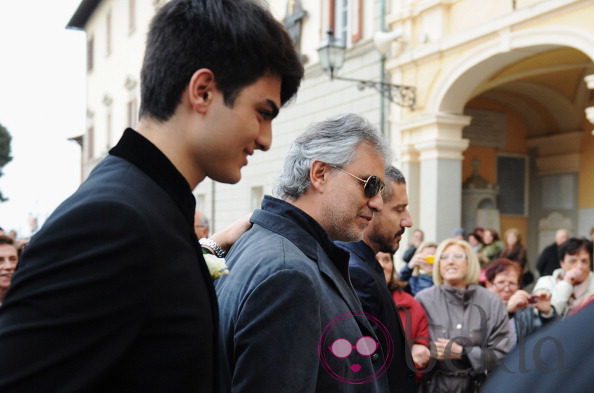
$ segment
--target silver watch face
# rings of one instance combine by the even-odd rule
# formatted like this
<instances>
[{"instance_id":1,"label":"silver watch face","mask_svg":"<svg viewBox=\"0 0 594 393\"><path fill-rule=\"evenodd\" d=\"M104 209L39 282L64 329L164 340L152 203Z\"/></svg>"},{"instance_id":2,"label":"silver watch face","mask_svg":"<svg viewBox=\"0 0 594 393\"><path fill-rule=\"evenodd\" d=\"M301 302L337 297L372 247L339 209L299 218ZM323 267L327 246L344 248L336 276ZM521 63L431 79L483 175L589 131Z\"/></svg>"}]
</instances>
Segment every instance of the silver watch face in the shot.
<instances>
[{"instance_id":1,"label":"silver watch face","mask_svg":"<svg viewBox=\"0 0 594 393\"><path fill-rule=\"evenodd\" d=\"M214 254L219 258L223 258L225 256L226 252L215 242L211 239L205 238L203 238L199 240L200 244L209 248L213 250Z\"/></svg>"}]
</instances>

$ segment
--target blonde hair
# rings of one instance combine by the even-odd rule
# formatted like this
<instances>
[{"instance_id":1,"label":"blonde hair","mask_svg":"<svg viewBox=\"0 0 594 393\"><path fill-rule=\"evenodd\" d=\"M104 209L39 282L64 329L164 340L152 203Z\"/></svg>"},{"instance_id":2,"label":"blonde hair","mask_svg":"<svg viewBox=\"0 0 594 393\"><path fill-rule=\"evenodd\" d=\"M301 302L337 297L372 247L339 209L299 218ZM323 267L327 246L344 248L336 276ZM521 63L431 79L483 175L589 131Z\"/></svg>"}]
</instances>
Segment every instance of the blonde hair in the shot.
<instances>
[{"instance_id":1,"label":"blonde hair","mask_svg":"<svg viewBox=\"0 0 594 393\"><path fill-rule=\"evenodd\" d=\"M504 239L503 239L506 245L507 245L507 239L509 234L513 234L515 235L517 240L516 243L517 244L521 244L522 242L522 237L520 231L516 228L510 228L506 230L504 235Z\"/></svg>"},{"instance_id":2,"label":"blonde hair","mask_svg":"<svg viewBox=\"0 0 594 393\"><path fill-rule=\"evenodd\" d=\"M416 256L420 255L420 254L424 249L432 247L438 248L438 244L436 242L430 241L423 241L416 250L414 254L413 253L413 258Z\"/></svg>"},{"instance_id":3,"label":"blonde hair","mask_svg":"<svg viewBox=\"0 0 594 393\"><path fill-rule=\"evenodd\" d=\"M459 246L463 249L466 256L467 266L466 285L479 283L480 273L480 266L478 258L469 243L464 240L460 240L451 238L453 239L447 239L441 242L436 250L435 263L433 270L433 277L434 285L440 285L444 284L440 271L441 255L445 249L453 245Z\"/></svg>"}]
</instances>

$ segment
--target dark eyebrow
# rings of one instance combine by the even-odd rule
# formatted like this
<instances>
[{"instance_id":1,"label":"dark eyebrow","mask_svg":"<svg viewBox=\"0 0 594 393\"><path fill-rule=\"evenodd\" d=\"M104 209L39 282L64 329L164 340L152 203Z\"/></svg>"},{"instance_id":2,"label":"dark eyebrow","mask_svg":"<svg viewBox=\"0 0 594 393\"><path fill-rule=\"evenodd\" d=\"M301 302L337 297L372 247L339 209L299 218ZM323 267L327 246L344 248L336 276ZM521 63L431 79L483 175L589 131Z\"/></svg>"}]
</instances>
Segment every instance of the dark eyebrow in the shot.
<instances>
[{"instance_id":1,"label":"dark eyebrow","mask_svg":"<svg viewBox=\"0 0 594 393\"><path fill-rule=\"evenodd\" d=\"M273 119L278 115L279 111L279 109L275 102L270 99L266 99L266 102L270 108L271 114L270 113L271 119Z\"/></svg>"}]
</instances>

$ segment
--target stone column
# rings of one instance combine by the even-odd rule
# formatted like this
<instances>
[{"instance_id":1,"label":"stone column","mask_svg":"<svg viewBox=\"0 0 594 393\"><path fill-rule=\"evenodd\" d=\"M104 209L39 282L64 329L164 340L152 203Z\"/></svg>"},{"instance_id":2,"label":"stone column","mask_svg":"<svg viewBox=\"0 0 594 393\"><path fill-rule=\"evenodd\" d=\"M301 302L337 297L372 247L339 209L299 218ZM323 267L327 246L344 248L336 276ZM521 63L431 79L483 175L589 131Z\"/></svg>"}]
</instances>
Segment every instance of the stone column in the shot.
<instances>
[{"instance_id":1,"label":"stone column","mask_svg":"<svg viewBox=\"0 0 594 393\"><path fill-rule=\"evenodd\" d=\"M463 151L468 147L469 141L462 138L462 130L472 119L468 116L439 113L425 116L401 126L402 141L413 147L418 154L418 178L415 182L419 188L410 187L416 200L412 200L418 207L418 211L413 218L416 222L415 226L425 230L426 240L440 241L450 236L454 228L461 227L462 205L462 167ZM402 162L413 174L415 162L409 160L409 164ZM407 156L410 160L417 156L411 153L402 156L403 161Z\"/></svg>"},{"instance_id":2,"label":"stone column","mask_svg":"<svg viewBox=\"0 0 594 393\"><path fill-rule=\"evenodd\" d=\"M397 166L405 176L407 183L407 192L409 200L409 211L413 219L413 228L418 227L420 208L419 200L420 202L420 176L419 153L412 145L405 145L400 148L400 164Z\"/></svg>"},{"instance_id":3,"label":"stone column","mask_svg":"<svg viewBox=\"0 0 594 393\"><path fill-rule=\"evenodd\" d=\"M399 271L402 268L401 259L404 252L407 248L412 236L412 231L416 228L425 229L420 227L419 223L420 211L420 176L419 153L412 144L401 145L399 149L393 145L393 151L400 151L398 163L394 165L402 172L406 179L407 185L407 191L409 203L408 209L411 215L413 222L413 226L409 230L405 231L403 238L401 239L400 246L395 259L396 267Z\"/></svg>"}]
</instances>

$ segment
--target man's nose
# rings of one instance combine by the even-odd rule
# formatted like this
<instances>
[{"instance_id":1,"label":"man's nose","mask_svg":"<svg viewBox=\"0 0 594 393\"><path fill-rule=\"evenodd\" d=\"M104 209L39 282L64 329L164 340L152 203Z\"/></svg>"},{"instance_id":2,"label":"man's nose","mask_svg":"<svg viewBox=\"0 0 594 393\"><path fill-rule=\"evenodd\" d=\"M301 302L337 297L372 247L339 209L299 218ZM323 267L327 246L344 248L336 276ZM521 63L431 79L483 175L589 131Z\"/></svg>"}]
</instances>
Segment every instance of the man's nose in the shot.
<instances>
[{"instance_id":1,"label":"man's nose","mask_svg":"<svg viewBox=\"0 0 594 393\"><path fill-rule=\"evenodd\" d=\"M259 136L256 141L256 148L263 151L266 151L270 149L272 140L272 121L265 121L261 123Z\"/></svg>"},{"instance_id":2,"label":"man's nose","mask_svg":"<svg viewBox=\"0 0 594 393\"><path fill-rule=\"evenodd\" d=\"M379 193L374 196L368 199L368 206L375 212L379 212L382 210L383 206L383 200L380 193Z\"/></svg>"},{"instance_id":3,"label":"man's nose","mask_svg":"<svg viewBox=\"0 0 594 393\"><path fill-rule=\"evenodd\" d=\"M400 224L402 227L406 227L409 228L413 226L413 220L411 215L409 211L407 209L404 214Z\"/></svg>"}]
</instances>

